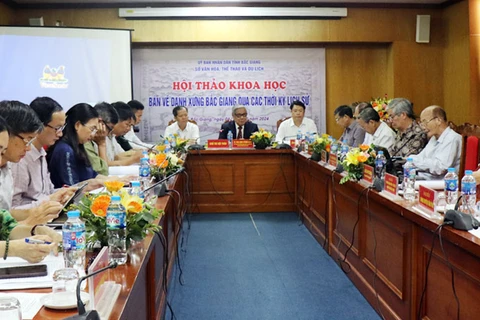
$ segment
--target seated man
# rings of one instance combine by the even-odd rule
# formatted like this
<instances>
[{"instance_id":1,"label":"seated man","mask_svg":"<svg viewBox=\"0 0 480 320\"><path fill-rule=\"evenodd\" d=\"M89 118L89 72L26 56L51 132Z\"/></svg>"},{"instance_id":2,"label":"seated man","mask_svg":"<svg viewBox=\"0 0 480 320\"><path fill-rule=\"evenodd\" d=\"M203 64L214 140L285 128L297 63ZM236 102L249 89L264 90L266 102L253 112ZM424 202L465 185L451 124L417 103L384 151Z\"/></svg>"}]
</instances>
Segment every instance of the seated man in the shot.
<instances>
[{"instance_id":1,"label":"seated man","mask_svg":"<svg viewBox=\"0 0 480 320\"><path fill-rule=\"evenodd\" d=\"M188 140L188 143L191 144L200 143L199 127L195 124L189 121L188 113L188 109L183 106L176 106L172 111L175 121L165 129L164 137L168 137L172 135L178 135L179 138Z\"/></svg>"},{"instance_id":2,"label":"seated man","mask_svg":"<svg viewBox=\"0 0 480 320\"><path fill-rule=\"evenodd\" d=\"M426 132L427 136L430 140L424 149L417 155L409 155L413 160L414 165L417 169L417 176L421 179L440 180L444 178L448 168L453 167L458 171L460 164L460 160L462 145L462 137L448 126L446 114L442 108L436 105L427 107L423 110L420 117L421 121L420 123L422 127Z\"/></svg>"},{"instance_id":3,"label":"seated man","mask_svg":"<svg viewBox=\"0 0 480 320\"><path fill-rule=\"evenodd\" d=\"M251 133L259 131L257 124L254 123L248 120L248 114L246 108L243 106L237 106L232 107L232 115L235 120L222 124L220 133L219 134L219 139L227 139L227 135L230 130L233 134L233 139L250 139Z\"/></svg>"},{"instance_id":4,"label":"seated man","mask_svg":"<svg viewBox=\"0 0 480 320\"><path fill-rule=\"evenodd\" d=\"M63 207L62 204L56 201L48 200L43 202L37 207L26 209L12 209L13 189L13 179L10 167L12 162L15 163L20 161L31 148L32 145L43 126L33 110L29 106L18 101L0 101L0 117L4 118L5 122L9 124L9 130L8 143L2 145L8 145L0 161L0 209L10 210L11 215L18 221L31 225L46 223L57 216L59 212Z\"/></svg>"},{"instance_id":5,"label":"seated man","mask_svg":"<svg viewBox=\"0 0 480 320\"><path fill-rule=\"evenodd\" d=\"M388 149L393 145L395 138L395 132L384 122L380 121L380 117L376 110L372 108L365 108L360 114L358 119L358 123L365 131L371 135L371 137L366 137L363 143L367 145L373 144L376 146L382 147Z\"/></svg>"},{"instance_id":6,"label":"seated man","mask_svg":"<svg viewBox=\"0 0 480 320\"><path fill-rule=\"evenodd\" d=\"M143 142L138 138L134 131L134 127L132 126L130 130L130 131L125 134L124 138L127 139L133 149L147 149L151 147L151 145ZM135 121L134 126L138 126L140 123L142 119L144 110L144 105L140 102L136 100L132 100L127 103L129 105L133 112L135 117Z\"/></svg>"},{"instance_id":7,"label":"seated man","mask_svg":"<svg viewBox=\"0 0 480 320\"><path fill-rule=\"evenodd\" d=\"M353 118L356 120L358 120L360 114L364 109L369 108L373 108L371 104L368 102L359 102L359 103L355 105ZM365 132L365 136L364 141L369 140L371 141L372 137L368 132Z\"/></svg>"},{"instance_id":8,"label":"seated man","mask_svg":"<svg viewBox=\"0 0 480 320\"><path fill-rule=\"evenodd\" d=\"M26 153L25 157L17 163L12 163L11 167L14 183L14 189L12 205L15 208L27 208L39 205L40 201L50 200L57 201L63 204L68 201L75 191L75 188L62 188L55 190L53 184L50 179L50 174L46 160L46 155L45 146L49 147L55 143L62 135L62 130L64 129L66 116L61 106L54 100L48 97L38 97L29 104L43 124L43 130L38 134L37 138L33 141L31 149Z\"/></svg>"},{"instance_id":9,"label":"seated man","mask_svg":"<svg viewBox=\"0 0 480 320\"><path fill-rule=\"evenodd\" d=\"M389 115L389 120L393 128L397 130L394 144L390 147L389 152L391 156L399 156L404 158L408 155L412 155L420 153L428 142L427 135L416 120L413 111L413 106L409 100L402 98L394 98L388 105L386 110Z\"/></svg>"},{"instance_id":10,"label":"seated man","mask_svg":"<svg viewBox=\"0 0 480 320\"><path fill-rule=\"evenodd\" d=\"M122 136L130 131L133 121L134 115L132 110L126 103L120 102L116 102L112 104L118 115L118 121L112 129L110 134L106 138L106 152L108 161L107 162L109 166L125 166L137 163L139 163L142 156L142 150L137 149L125 152L115 139L115 136Z\"/></svg>"},{"instance_id":11,"label":"seated man","mask_svg":"<svg viewBox=\"0 0 480 320\"><path fill-rule=\"evenodd\" d=\"M275 140L280 143L284 143L286 138L288 140L296 137L299 130L304 136L307 132L310 133L318 134L317 129L315 122L311 119L305 117L305 113L306 107L304 103L297 100L292 102L290 106L291 114L291 118L284 121L279 126Z\"/></svg>"},{"instance_id":12,"label":"seated man","mask_svg":"<svg viewBox=\"0 0 480 320\"><path fill-rule=\"evenodd\" d=\"M347 145L352 147L356 147L363 143L365 136L365 131L353 118L353 113L352 108L346 105L343 105L336 108L334 112L335 120L337 124L344 128L344 132L340 138L339 141L343 142L345 140Z\"/></svg>"}]
</instances>

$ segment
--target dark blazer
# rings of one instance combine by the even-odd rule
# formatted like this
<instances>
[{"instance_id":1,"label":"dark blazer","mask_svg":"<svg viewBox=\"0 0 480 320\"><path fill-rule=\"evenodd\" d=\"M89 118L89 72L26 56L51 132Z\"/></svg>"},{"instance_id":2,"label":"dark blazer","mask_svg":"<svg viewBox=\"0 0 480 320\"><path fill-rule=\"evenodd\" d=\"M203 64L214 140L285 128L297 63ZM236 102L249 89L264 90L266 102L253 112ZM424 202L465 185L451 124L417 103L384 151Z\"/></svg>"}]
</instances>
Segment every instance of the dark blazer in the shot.
<instances>
[{"instance_id":1,"label":"dark blazer","mask_svg":"<svg viewBox=\"0 0 480 320\"><path fill-rule=\"evenodd\" d=\"M230 122L222 124L221 128L221 132L219 134L219 139L227 139L227 135L229 131L232 131L233 135L233 139L234 139L238 138L236 137L238 129L234 121L230 121ZM254 132L259 131L257 124L254 123L250 121L249 121L247 122L246 122L242 129L243 129L243 138L246 139L250 139L251 134Z\"/></svg>"}]
</instances>

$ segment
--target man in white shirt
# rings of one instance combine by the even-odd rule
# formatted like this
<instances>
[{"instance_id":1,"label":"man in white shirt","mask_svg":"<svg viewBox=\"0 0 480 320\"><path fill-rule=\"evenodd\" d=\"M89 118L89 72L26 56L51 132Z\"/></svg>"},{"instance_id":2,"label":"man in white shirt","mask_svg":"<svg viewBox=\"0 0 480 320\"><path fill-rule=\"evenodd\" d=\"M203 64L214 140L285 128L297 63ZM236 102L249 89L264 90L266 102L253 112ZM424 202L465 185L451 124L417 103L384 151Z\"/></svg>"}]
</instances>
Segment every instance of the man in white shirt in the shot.
<instances>
[{"instance_id":1,"label":"man in white shirt","mask_svg":"<svg viewBox=\"0 0 480 320\"><path fill-rule=\"evenodd\" d=\"M43 123L43 129L32 143L31 149L26 153L25 157L17 163L11 163L14 189L12 207L22 209L38 206L43 201L56 201L63 204L72 196L77 188L62 188L55 190L53 184L50 179L50 174L46 160L45 146L49 147L62 137L62 131L65 126L65 122L66 118L65 113L59 103L48 97L38 97L31 102L30 106L35 112L40 121Z\"/></svg>"},{"instance_id":2,"label":"man in white shirt","mask_svg":"<svg viewBox=\"0 0 480 320\"><path fill-rule=\"evenodd\" d=\"M357 122L370 136L366 136L363 144L369 145L374 144L375 146L382 147L387 149L391 147L395 140L395 132L384 122L380 121L380 117L376 110L372 108L366 108L359 114Z\"/></svg>"},{"instance_id":3,"label":"man in white shirt","mask_svg":"<svg viewBox=\"0 0 480 320\"><path fill-rule=\"evenodd\" d=\"M199 143L200 138L199 129L197 125L189 121L188 114L188 109L183 106L176 106L172 111L175 121L175 122L168 126L165 131L165 137L168 137L172 135L177 135L182 139L189 140L188 144L192 144Z\"/></svg>"},{"instance_id":4,"label":"man in white shirt","mask_svg":"<svg viewBox=\"0 0 480 320\"><path fill-rule=\"evenodd\" d=\"M112 104L118 115L118 121L112 129L111 127L111 133L106 138L106 144L107 162L109 166L126 166L139 163L142 156L142 150L132 150L125 152L116 140L114 136L121 136L130 131L133 121L134 114L130 107L125 103L121 102L117 102Z\"/></svg>"},{"instance_id":5,"label":"man in white shirt","mask_svg":"<svg viewBox=\"0 0 480 320\"><path fill-rule=\"evenodd\" d=\"M9 125L10 129L8 146L0 162L0 209L10 210L10 212L15 219L29 225L32 225L44 223L56 217L63 206L59 202L48 200L43 202L37 207L26 209L12 209L13 190L13 180L9 162L19 162L31 148L33 143L36 139L39 131L43 128L42 124L33 110L27 105L18 101L0 101L0 114Z\"/></svg>"},{"instance_id":6,"label":"man in white shirt","mask_svg":"<svg viewBox=\"0 0 480 320\"><path fill-rule=\"evenodd\" d=\"M462 139L461 135L452 130L448 125L446 113L441 107L434 105L428 107L423 110L420 116L420 124L427 134L429 141L425 148L417 155L410 155L417 170L417 175L419 179L438 180L443 179L449 167L456 167L457 173L460 166L460 160L462 148Z\"/></svg>"},{"instance_id":7,"label":"man in white shirt","mask_svg":"<svg viewBox=\"0 0 480 320\"><path fill-rule=\"evenodd\" d=\"M132 126L130 130L123 136L130 144L133 149L147 149L151 147L151 145L143 142L137 136L134 131L134 127L139 125L143 117L144 107L142 103L136 100L132 100L127 103L132 110L135 116L135 121L134 126Z\"/></svg>"},{"instance_id":8,"label":"man in white shirt","mask_svg":"<svg viewBox=\"0 0 480 320\"><path fill-rule=\"evenodd\" d=\"M306 107L304 103L298 100L293 102L290 106L291 114L291 118L286 120L281 123L278 129L275 139L278 143L283 143L290 139L295 139L299 130L304 136L307 132L310 133L318 134L317 129L315 122L311 119L305 117L305 111Z\"/></svg>"}]
</instances>

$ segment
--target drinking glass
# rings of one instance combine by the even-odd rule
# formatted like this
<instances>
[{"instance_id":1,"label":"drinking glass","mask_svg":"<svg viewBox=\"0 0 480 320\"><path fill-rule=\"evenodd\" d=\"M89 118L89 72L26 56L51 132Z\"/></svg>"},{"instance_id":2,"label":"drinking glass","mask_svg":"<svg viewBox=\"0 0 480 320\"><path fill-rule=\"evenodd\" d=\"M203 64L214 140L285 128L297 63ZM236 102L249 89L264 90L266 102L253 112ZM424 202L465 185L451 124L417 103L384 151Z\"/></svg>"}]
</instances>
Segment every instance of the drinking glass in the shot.
<instances>
[{"instance_id":1,"label":"drinking glass","mask_svg":"<svg viewBox=\"0 0 480 320\"><path fill-rule=\"evenodd\" d=\"M65 268L54 271L53 278L53 284L52 291L53 293L64 292L69 292L76 293L76 287L79 277L78 271L74 268Z\"/></svg>"},{"instance_id":2,"label":"drinking glass","mask_svg":"<svg viewBox=\"0 0 480 320\"><path fill-rule=\"evenodd\" d=\"M11 296L0 296L0 319L18 320L22 320L22 315L21 311L20 302L15 297Z\"/></svg>"}]
</instances>

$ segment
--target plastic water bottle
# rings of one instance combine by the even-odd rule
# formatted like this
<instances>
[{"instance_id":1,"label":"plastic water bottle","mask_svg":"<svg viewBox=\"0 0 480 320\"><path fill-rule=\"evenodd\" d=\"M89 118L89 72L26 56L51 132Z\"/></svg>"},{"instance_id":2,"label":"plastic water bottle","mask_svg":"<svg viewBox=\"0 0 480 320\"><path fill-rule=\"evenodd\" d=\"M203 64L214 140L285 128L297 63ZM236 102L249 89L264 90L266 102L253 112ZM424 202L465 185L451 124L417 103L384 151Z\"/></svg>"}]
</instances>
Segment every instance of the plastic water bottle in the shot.
<instances>
[{"instance_id":1,"label":"plastic water bottle","mask_svg":"<svg viewBox=\"0 0 480 320\"><path fill-rule=\"evenodd\" d=\"M301 132L300 128L297 132L296 139L297 140L296 144L299 146L300 146L303 138L302 130Z\"/></svg>"},{"instance_id":2,"label":"plastic water bottle","mask_svg":"<svg viewBox=\"0 0 480 320\"><path fill-rule=\"evenodd\" d=\"M455 168L448 168L448 171L444 178L445 188L445 197L446 205L445 210L454 209L457 202L458 196L458 176L455 171Z\"/></svg>"},{"instance_id":3,"label":"plastic water bottle","mask_svg":"<svg viewBox=\"0 0 480 320\"><path fill-rule=\"evenodd\" d=\"M383 151L378 151L378 153L375 160L375 171L376 177L383 180L385 175L386 159L383 153Z\"/></svg>"},{"instance_id":4,"label":"plastic water bottle","mask_svg":"<svg viewBox=\"0 0 480 320\"><path fill-rule=\"evenodd\" d=\"M63 248L63 253L65 265L66 268L75 268L81 275L85 273L86 236L85 231L85 223L80 218L80 212L76 210L67 212L68 219L67 219L62 228Z\"/></svg>"},{"instance_id":5,"label":"plastic water bottle","mask_svg":"<svg viewBox=\"0 0 480 320\"><path fill-rule=\"evenodd\" d=\"M142 153L142 158L148 158L149 157L148 152L147 150L143 150Z\"/></svg>"},{"instance_id":6,"label":"plastic water bottle","mask_svg":"<svg viewBox=\"0 0 480 320\"><path fill-rule=\"evenodd\" d=\"M142 190L140 181L131 181L131 188L129 194L133 196L137 196L141 198L144 198L144 195Z\"/></svg>"},{"instance_id":7,"label":"plastic water bottle","mask_svg":"<svg viewBox=\"0 0 480 320\"><path fill-rule=\"evenodd\" d=\"M150 177L150 171L149 158L147 157L141 159L139 170L139 174L140 182L143 188L147 187L149 183Z\"/></svg>"},{"instance_id":8,"label":"plastic water bottle","mask_svg":"<svg viewBox=\"0 0 480 320\"><path fill-rule=\"evenodd\" d=\"M120 196L111 196L111 202L107 210L106 217L107 234L109 251L109 262L116 262L120 265L125 264L127 260L126 237L126 212L125 208L121 205L120 200L121 200Z\"/></svg>"},{"instance_id":9,"label":"plastic water bottle","mask_svg":"<svg viewBox=\"0 0 480 320\"><path fill-rule=\"evenodd\" d=\"M337 154L337 151L338 147L337 143L335 139L332 139L332 141L330 151L333 154Z\"/></svg>"},{"instance_id":10,"label":"plastic water bottle","mask_svg":"<svg viewBox=\"0 0 480 320\"><path fill-rule=\"evenodd\" d=\"M466 170L461 182L461 189L463 197L463 206L464 212L473 214L475 213L476 199L476 183L475 179L472 174L472 170Z\"/></svg>"},{"instance_id":11,"label":"plastic water bottle","mask_svg":"<svg viewBox=\"0 0 480 320\"><path fill-rule=\"evenodd\" d=\"M413 163L413 158L409 157L403 167L404 178L403 179L403 188L404 198L406 201L413 202L415 199L415 187L416 173L416 169Z\"/></svg>"},{"instance_id":12,"label":"plastic water bottle","mask_svg":"<svg viewBox=\"0 0 480 320\"><path fill-rule=\"evenodd\" d=\"M233 134L232 131L228 131L227 135L228 145L229 145L229 149L232 149Z\"/></svg>"},{"instance_id":13,"label":"plastic water bottle","mask_svg":"<svg viewBox=\"0 0 480 320\"><path fill-rule=\"evenodd\" d=\"M170 143L168 139L169 138L165 138L164 142L165 148L164 152L167 154L170 152L171 148Z\"/></svg>"},{"instance_id":14,"label":"plastic water bottle","mask_svg":"<svg viewBox=\"0 0 480 320\"><path fill-rule=\"evenodd\" d=\"M341 146L340 156L340 160L343 161L345 158L349 150L349 147L346 140L343 140L343 142Z\"/></svg>"}]
</instances>

